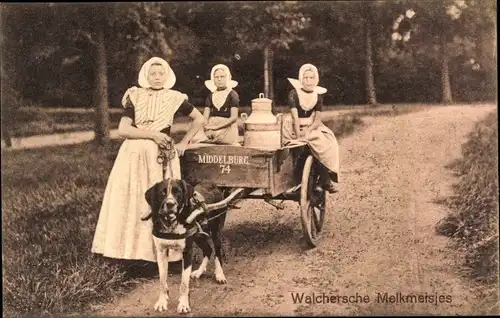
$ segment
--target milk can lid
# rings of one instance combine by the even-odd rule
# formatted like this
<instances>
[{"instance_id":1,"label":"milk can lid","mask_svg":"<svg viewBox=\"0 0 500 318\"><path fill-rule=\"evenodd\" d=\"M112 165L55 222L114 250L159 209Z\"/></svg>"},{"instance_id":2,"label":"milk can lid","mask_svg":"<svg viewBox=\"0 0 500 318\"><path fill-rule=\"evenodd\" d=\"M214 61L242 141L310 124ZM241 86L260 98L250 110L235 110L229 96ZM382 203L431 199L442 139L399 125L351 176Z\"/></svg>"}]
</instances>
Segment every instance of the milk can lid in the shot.
<instances>
[{"instance_id":1,"label":"milk can lid","mask_svg":"<svg viewBox=\"0 0 500 318\"><path fill-rule=\"evenodd\" d=\"M263 93L260 93L259 96L259 98L253 99L252 102L268 102L268 103L272 102L272 100L267 98L265 98Z\"/></svg>"}]
</instances>

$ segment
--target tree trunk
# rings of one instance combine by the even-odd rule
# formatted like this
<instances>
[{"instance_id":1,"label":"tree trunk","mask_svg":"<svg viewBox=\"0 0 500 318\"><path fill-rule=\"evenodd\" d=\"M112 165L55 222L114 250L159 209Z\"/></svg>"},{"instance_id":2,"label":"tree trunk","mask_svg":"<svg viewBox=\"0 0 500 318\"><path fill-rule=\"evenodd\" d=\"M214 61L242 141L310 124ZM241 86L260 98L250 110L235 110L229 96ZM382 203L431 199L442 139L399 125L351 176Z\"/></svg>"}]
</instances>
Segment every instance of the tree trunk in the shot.
<instances>
[{"instance_id":1,"label":"tree trunk","mask_svg":"<svg viewBox=\"0 0 500 318\"><path fill-rule=\"evenodd\" d=\"M5 90L6 85L2 85L2 90L4 94L2 99L2 103L1 107L2 107L0 114L1 114L1 136L4 141L7 148L10 148L12 145L11 133L12 117L13 106L11 104L11 100Z\"/></svg>"},{"instance_id":2,"label":"tree trunk","mask_svg":"<svg viewBox=\"0 0 500 318\"><path fill-rule=\"evenodd\" d=\"M367 98L368 103L372 105L377 105L376 90L373 71L372 41L372 24L369 7L366 14L365 35L365 82Z\"/></svg>"},{"instance_id":3,"label":"tree trunk","mask_svg":"<svg viewBox=\"0 0 500 318\"><path fill-rule=\"evenodd\" d=\"M105 49L104 33L101 28L96 28L96 72L95 77L96 83L94 101L96 109L95 116L95 141L101 144L105 143L110 139L109 128L108 99L108 87L107 64L106 47Z\"/></svg>"},{"instance_id":4,"label":"tree trunk","mask_svg":"<svg viewBox=\"0 0 500 318\"><path fill-rule=\"evenodd\" d=\"M1 116L1 137L4 141L7 148L12 147L12 139L11 134L12 128L15 124L14 120L15 120L14 112L17 111L19 106L17 100L18 100L18 96L7 82L7 76L3 76L6 73L2 73L2 78L1 87L2 92L0 118Z\"/></svg>"},{"instance_id":5,"label":"tree trunk","mask_svg":"<svg viewBox=\"0 0 500 318\"><path fill-rule=\"evenodd\" d=\"M269 99L274 100L274 76L273 67L274 57L274 53L272 49L270 49L269 60L268 64L269 80Z\"/></svg>"},{"instance_id":6,"label":"tree trunk","mask_svg":"<svg viewBox=\"0 0 500 318\"><path fill-rule=\"evenodd\" d=\"M269 71L270 51L270 47L268 46L267 45L264 49L264 94L266 98L269 98L269 87L270 89L269 82Z\"/></svg>"},{"instance_id":7,"label":"tree trunk","mask_svg":"<svg viewBox=\"0 0 500 318\"><path fill-rule=\"evenodd\" d=\"M10 130L3 122L1 127L2 133L2 138L4 141L7 148L13 147L12 146L12 141L11 137Z\"/></svg>"},{"instance_id":8,"label":"tree trunk","mask_svg":"<svg viewBox=\"0 0 500 318\"><path fill-rule=\"evenodd\" d=\"M137 54L136 65L136 71L137 75L139 73L142 66L145 62L145 52L141 49L139 49Z\"/></svg>"},{"instance_id":9,"label":"tree trunk","mask_svg":"<svg viewBox=\"0 0 500 318\"><path fill-rule=\"evenodd\" d=\"M450 80L448 62L448 57L446 52L447 46L446 41L443 36L441 43L441 72L442 94L442 104L448 104L453 102L452 97L451 87Z\"/></svg>"},{"instance_id":10,"label":"tree trunk","mask_svg":"<svg viewBox=\"0 0 500 318\"><path fill-rule=\"evenodd\" d=\"M479 41L478 62L480 67L485 74L485 85L478 97L483 101L489 101L495 98L496 92L498 91L496 68L496 48L497 44L496 41L496 37L491 33L484 31L479 33Z\"/></svg>"}]
</instances>

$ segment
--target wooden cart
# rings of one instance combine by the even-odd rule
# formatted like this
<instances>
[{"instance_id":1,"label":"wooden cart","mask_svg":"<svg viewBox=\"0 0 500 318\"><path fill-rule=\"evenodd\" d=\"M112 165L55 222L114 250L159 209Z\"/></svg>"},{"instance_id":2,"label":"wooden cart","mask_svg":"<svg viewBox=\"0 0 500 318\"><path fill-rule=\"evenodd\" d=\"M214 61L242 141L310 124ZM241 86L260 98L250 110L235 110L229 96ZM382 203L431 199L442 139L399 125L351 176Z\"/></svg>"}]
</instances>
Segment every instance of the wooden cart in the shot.
<instances>
[{"instance_id":1,"label":"wooden cart","mask_svg":"<svg viewBox=\"0 0 500 318\"><path fill-rule=\"evenodd\" d=\"M217 208L228 206L236 200L251 199L262 199L278 209L283 209L283 201L290 200L298 202L300 206L300 217L305 238L310 247L316 247L324 223L326 202L326 193L319 183L319 164L311 154L308 146L304 144L271 151L262 150L239 146L221 145L205 145L187 149L181 159L181 163L183 179L193 185L201 183L212 183L225 192L225 199L221 202L216 204ZM279 199L282 203L275 203Z\"/></svg>"}]
</instances>

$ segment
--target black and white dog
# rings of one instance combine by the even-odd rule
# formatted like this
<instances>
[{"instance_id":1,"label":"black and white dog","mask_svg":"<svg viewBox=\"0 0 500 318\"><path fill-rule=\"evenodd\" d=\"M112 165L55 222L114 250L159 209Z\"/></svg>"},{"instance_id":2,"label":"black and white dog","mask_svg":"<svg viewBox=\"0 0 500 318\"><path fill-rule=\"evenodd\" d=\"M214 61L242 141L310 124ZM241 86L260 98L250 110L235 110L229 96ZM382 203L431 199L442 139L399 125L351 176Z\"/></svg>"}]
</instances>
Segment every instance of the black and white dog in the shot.
<instances>
[{"instance_id":1,"label":"black and white dog","mask_svg":"<svg viewBox=\"0 0 500 318\"><path fill-rule=\"evenodd\" d=\"M209 243L210 235L213 241L215 252L215 278L218 283L225 284L226 280L221 264L222 252L222 242L220 234L224 226L227 207L217 211L213 211L215 215L221 215L207 222L202 226L196 220L200 218L191 216L193 211L198 209L201 204L207 204L221 201L224 195L220 190L211 185L198 185L194 188L184 180L169 179L158 182L146 191L145 197L151 209L148 213L140 218L144 221L152 219L153 225L153 237L157 258L161 288L159 297L154 307L157 311L167 310L169 295L167 280L168 274L168 263L182 260L182 274L181 278L179 302L177 309L178 314L191 312L189 298L189 284L190 278L199 278L206 270L207 265L213 251ZM197 244L202 250L203 258L201 265L197 270L192 271L193 242ZM201 215L201 218L206 218L206 215Z\"/></svg>"}]
</instances>

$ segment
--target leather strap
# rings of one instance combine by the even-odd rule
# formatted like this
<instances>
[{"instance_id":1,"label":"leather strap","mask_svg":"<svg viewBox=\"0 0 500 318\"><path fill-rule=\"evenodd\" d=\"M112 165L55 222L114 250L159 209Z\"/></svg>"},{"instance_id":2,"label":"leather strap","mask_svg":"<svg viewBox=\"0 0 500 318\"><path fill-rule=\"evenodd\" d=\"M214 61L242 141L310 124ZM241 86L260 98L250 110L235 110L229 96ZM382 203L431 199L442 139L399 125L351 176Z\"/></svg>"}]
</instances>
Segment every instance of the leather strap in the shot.
<instances>
[{"instance_id":1,"label":"leather strap","mask_svg":"<svg viewBox=\"0 0 500 318\"><path fill-rule=\"evenodd\" d=\"M184 239L193 235L199 232L199 228L196 226L191 226L193 227L188 228L186 232L182 234L174 233L163 233L159 232L155 229L153 229L153 236L157 237L157 238L173 240L180 239Z\"/></svg>"}]
</instances>

